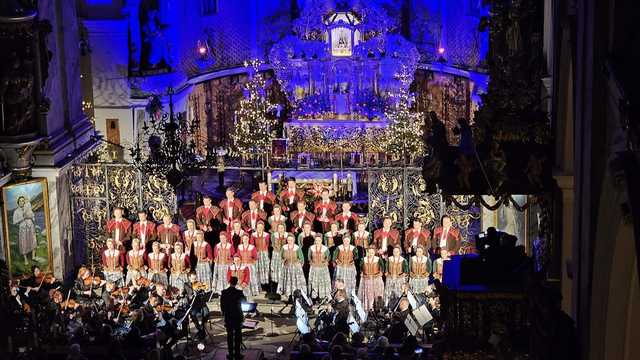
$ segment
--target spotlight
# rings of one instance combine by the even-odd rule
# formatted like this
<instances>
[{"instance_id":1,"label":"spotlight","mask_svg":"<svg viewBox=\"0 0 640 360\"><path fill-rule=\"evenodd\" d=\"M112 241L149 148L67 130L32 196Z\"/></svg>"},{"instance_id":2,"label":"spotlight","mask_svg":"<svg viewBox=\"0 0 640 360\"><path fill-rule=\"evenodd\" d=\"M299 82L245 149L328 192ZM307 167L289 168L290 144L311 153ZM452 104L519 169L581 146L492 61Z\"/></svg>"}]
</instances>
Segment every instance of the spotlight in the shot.
<instances>
[{"instance_id":1,"label":"spotlight","mask_svg":"<svg viewBox=\"0 0 640 360\"><path fill-rule=\"evenodd\" d=\"M198 49L198 53L202 56L206 55L207 51L207 48L204 46L199 46Z\"/></svg>"},{"instance_id":2,"label":"spotlight","mask_svg":"<svg viewBox=\"0 0 640 360\"><path fill-rule=\"evenodd\" d=\"M278 354L281 354L283 352L284 348L283 346L279 346L276 350L277 355Z\"/></svg>"},{"instance_id":3,"label":"spotlight","mask_svg":"<svg viewBox=\"0 0 640 360\"><path fill-rule=\"evenodd\" d=\"M443 55L445 52L445 48L441 47L439 47L438 50L438 54Z\"/></svg>"},{"instance_id":4,"label":"spotlight","mask_svg":"<svg viewBox=\"0 0 640 360\"><path fill-rule=\"evenodd\" d=\"M202 352L203 350L204 352L205 347L204 343L198 343L197 345L197 349Z\"/></svg>"}]
</instances>

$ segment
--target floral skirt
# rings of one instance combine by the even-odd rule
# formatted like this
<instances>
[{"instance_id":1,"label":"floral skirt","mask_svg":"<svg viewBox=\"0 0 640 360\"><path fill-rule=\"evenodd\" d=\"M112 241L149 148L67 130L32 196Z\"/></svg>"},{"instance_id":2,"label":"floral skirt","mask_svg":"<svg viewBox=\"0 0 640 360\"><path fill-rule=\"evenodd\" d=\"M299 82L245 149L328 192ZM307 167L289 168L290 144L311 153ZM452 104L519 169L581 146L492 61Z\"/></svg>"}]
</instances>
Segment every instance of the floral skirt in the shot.
<instances>
[{"instance_id":1,"label":"floral skirt","mask_svg":"<svg viewBox=\"0 0 640 360\"><path fill-rule=\"evenodd\" d=\"M184 283L189 282L189 280L187 274L183 273L171 273L170 278L170 284L171 286L176 288L179 290L183 289L183 287Z\"/></svg>"},{"instance_id":2,"label":"floral skirt","mask_svg":"<svg viewBox=\"0 0 640 360\"><path fill-rule=\"evenodd\" d=\"M256 265L254 264L249 264L246 266L250 269L249 276L249 286L246 287L243 291L246 297L247 296L256 296L259 294L260 290L260 285L256 270Z\"/></svg>"},{"instance_id":3,"label":"floral skirt","mask_svg":"<svg viewBox=\"0 0 640 360\"><path fill-rule=\"evenodd\" d=\"M410 281L410 286L414 294L421 294L427 291L429 286L428 282L430 278L426 277L423 277L425 278L411 278Z\"/></svg>"},{"instance_id":4,"label":"floral skirt","mask_svg":"<svg viewBox=\"0 0 640 360\"><path fill-rule=\"evenodd\" d=\"M329 270L327 264L322 266L311 266L309 273L309 296L313 299L318 298L323 299L331 296L331 284Z\"/></svg>"},{"instance_id":5,"label":"floral skirt","mask_svg":"<svg viewBox=\"0 0 640 360\"><path fill-rule=\"evenodd\" d=\"M347 297L351 297L353 292L356 288L356 279L357 273L356 269L354 265L347 266L336 266L335 280L342 280L345 285L345 289Z\"/></svg>"},{"instance_id":6,"label":"floral skirt","mask_svg":"<svg viewBox=\"0 0 640 360\"><path fill-rule=\"evenodd\" d=\"M197 281L207 284L207 286L211 287L212 274L211 269L211 264L207 262L199 262L196 266L196 275Z\"/></svg>"},{"instance_id":7,"label":"floral skirt","mask_svg":"<svg viewBox=\"0 0 640 360\"><path fill-rule=\"evenodd\" d=\"M121 271L103 271L105 278L106 281L115 283L116 286L122 286L123 284L123 275Z\"/></svg>"},{"instance_id":8,"label":"floral skirt","mask_svg":"<svg viewBox=\"0 0 640 360\"><path fill-rule=\"evenodd\" d=\"M271 281L275 282L279 282L280 278L280 275L282 271L283 265L281 257L281 253L278 251L273 251L270 266L270 275Z\"/></svg>"},{"instance_id":9,"label":"floral skirt","mask_svg":"<svg viewBox=\"0 0 640 360\"><path fill-rule=\"evenodd\" d=\"M161 272L155 273L149 272L149 280L154 283L157 284L162 284L160 285L168 286L168 280L167 275L165 272Z\"/></svg>"},{"instance_id":10,"label":"floral skirt","mask_svg":"<svg viewBox=\"0 0 640 360\"><path fill-rule=\"evenodd\" d=\"M258 252L258 259L256 265L256 276L259 284L267 285L269 282L269 272L270 262L269 255L268 251Z\"/></svg>"},{"instance_id":11,"label":"floral skirt","mask_svg":"<svg viewBox=\"0 0 640 360\"><path fill-rule=\"evenodd\" d=\"M384 294L384 298L386 302L393 298L399 298L402 294L402 287L406 282L406 276L392 277L388 276L386 279L385 289Z\"/></svg>"},{"instance_id":12,"label":"floral skirt","mask_svg":"<svg viewBox=\"0 0 640 360\"><path fill-rule=\"evenodd\" d=\"M139 273L141 275L139 276L146 278L147 275L145 271L143 270L128 270L127 273L125 280L125 286L133 282L136 278Z\"/></svg>"},{"instance_id":13,"label":"floral skirt","mask_svg":"<svg viewBox=\"0 0 640 360\"><path fill-rule=\"evenodd\" d=\"M307 286L303 270L301 264L292 264L283 266L278 283L277 292L278 293L287 297L292 295L296 289L298 289L306 294L307 293Z\"/></svg>"},{"instance_id":14,"label":"floral skirt","mask_svg":"<svg viewBox=\"0 0 640 360\"><path fill-rule=\"evenodd\" d=\"M222 290L226 289L228 286L227 275L228 269L230 265L228 264L214 264L214 271L212 284L212 288L216 294L220 294Z\"/></svg>"},{"instance_id":15,"label":"floral skirt","mask_svg":"<svg viewBox=\"0 0 640 360\"><path fill-rule=\"evenodd\" d=\"M377 297L384 295L384 283L381 276L371 277L364 277L364 275L361 279L358 294L360 300L366 313L373 308L374 302Z\"/></svg>"}]
</instances>

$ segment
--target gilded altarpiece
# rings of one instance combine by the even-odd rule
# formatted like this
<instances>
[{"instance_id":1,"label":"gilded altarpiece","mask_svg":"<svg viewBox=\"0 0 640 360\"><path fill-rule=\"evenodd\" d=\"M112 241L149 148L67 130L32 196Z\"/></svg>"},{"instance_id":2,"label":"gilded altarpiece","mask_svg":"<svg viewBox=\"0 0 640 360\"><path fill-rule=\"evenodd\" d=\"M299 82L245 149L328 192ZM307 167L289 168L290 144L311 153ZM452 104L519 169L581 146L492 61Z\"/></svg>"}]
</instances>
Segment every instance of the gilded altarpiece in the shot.
<instances>
[{"instance_id":1,"label":"gilded altarpiece","mask_svg":"<svg viewBox=\"0 0 640 360\"><path fill-rule=\"evenodd\" d=\"M85 263L90 266L100 267L100 252L104 247L105 240L104 233L104 227L114 207L121 207L125 209L125 215L134 222L137 209L147 209L155 221L159 221L164 213L176 214L176 199L174 191L165 180L155 176L147 176L128 164L98 164L74 164L70 172L70 182L73 217L73 236L76 252L76 261Z\"/></svg>"}]
</instances>

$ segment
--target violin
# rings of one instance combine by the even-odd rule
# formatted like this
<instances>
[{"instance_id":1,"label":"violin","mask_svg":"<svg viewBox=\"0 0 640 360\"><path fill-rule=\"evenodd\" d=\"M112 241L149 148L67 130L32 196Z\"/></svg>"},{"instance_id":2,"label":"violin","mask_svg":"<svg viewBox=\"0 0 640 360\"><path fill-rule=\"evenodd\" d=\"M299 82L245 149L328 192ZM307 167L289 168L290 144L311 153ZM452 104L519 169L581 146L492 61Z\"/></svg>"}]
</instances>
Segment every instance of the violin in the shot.
<instances>
[{"instance_id":1,"label":"violin","mask_svg":"<svg viewBox=\"0 0 640 360\"><path fill-rule=\"evenodd\" d=\"M173 306L169 304L159 304L154 308L159 312L168 312L173 311Z\"/></svg>"},{"instance_id":2,"label":"violin","mask_svg":"<svg viewBox=\"0 0 640 360\"><path fill-rule=\"evenodd\" d=\"M151 285L151 281L148 279L144 277L139 277L136 281L136 285L144 287L148 287Z\"/></svg>"},{"instance_id":3,"label":"violin","mask_svg":"<svg viewBox=\"0 0 640 360\"><path fill-rule=\"evenodd\" d=\"M194 291L204 291L208 290L208 284L198 281L194 281L196 282L192 282L191 286Z\"/></svg>"},{"instance_id":4,"label":"violin","mask_svg":"<svg viewBox=\"0 0 640 360\"><path fill-rule=\"evenodd\" d=\"M56 280L52 273L40 273L39 275L35 277L37 283L42 284L44 283L49 284L53 284L55 281Z\"/></svg>"},{"instance_id":5,"label":"violin","mask_svg":"<svg viewBox=\"0 0 640 360\"><path fill-rule=\"evenodd\" d=\"M130 311L129 306L130 305L122 303L124 304L118 304L116 307L116 309L120 315L128 315Z\"/></svg>"},{"instance_id":6,"label":"violin","mask_svg":"<svg viewBox=\"0 0 640 360\"><path fill-rule=\"evenodd\" d=\"M115 297L123 297L127 295L128 295L130 288L128 287L122 287L112 291L111 295Z\"/></svg>"},{"instance_id":7,"label":"violin","mask_svg":"<svg viewBox=\"0 0 640 360\"><path fill-rule=\"evenodd\" d=\"M76 301L72 299L68 299L61 303L62 308L65 309L69 308L72 309L76 309L79 305Z\"/></svg>"},{"instance_id":8,"label":"violin","mask_svg":"<svg viewBox=\"0 0 640 360\"><path fill-rule=\"evenodd\" d=\"M30 314L31 313L31 309L29 304L25 303L22 306L23 310L26 314Z\"/></svg>"},{"instance_id":9,"label":"violin","mask_svg":"<svg viewBox=\"0 0 640 360\"><path fill-rule=\"evenodd\" d=\"M54 303L59 304L60 304L63 302L64 298L63 293L60 291L56 289L52 289L49 291L49 295L50 299L52 299Z\"/></svg>"}]
</instances>

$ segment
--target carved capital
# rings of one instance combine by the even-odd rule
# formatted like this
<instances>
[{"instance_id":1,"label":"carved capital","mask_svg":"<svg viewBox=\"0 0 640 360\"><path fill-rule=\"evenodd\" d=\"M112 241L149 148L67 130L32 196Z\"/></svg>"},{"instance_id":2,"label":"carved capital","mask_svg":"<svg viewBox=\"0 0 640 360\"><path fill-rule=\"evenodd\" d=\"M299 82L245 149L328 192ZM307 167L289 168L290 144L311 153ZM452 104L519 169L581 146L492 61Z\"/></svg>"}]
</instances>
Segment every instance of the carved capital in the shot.
<instances>
[{"instance_id":1,"label":"carved capital","mask_svg":"<svg viewBox=\"0 0 640 360\"><path fill-rule=\"evenodd\" d=\"M26 176L30 175L32 164L33 166L33 152L43 139L42 137L31 141L20 143L0 143L0 149L3 153L8 165L9 169L13 172L15 176Z\"/></svg>"}]
</instances>

